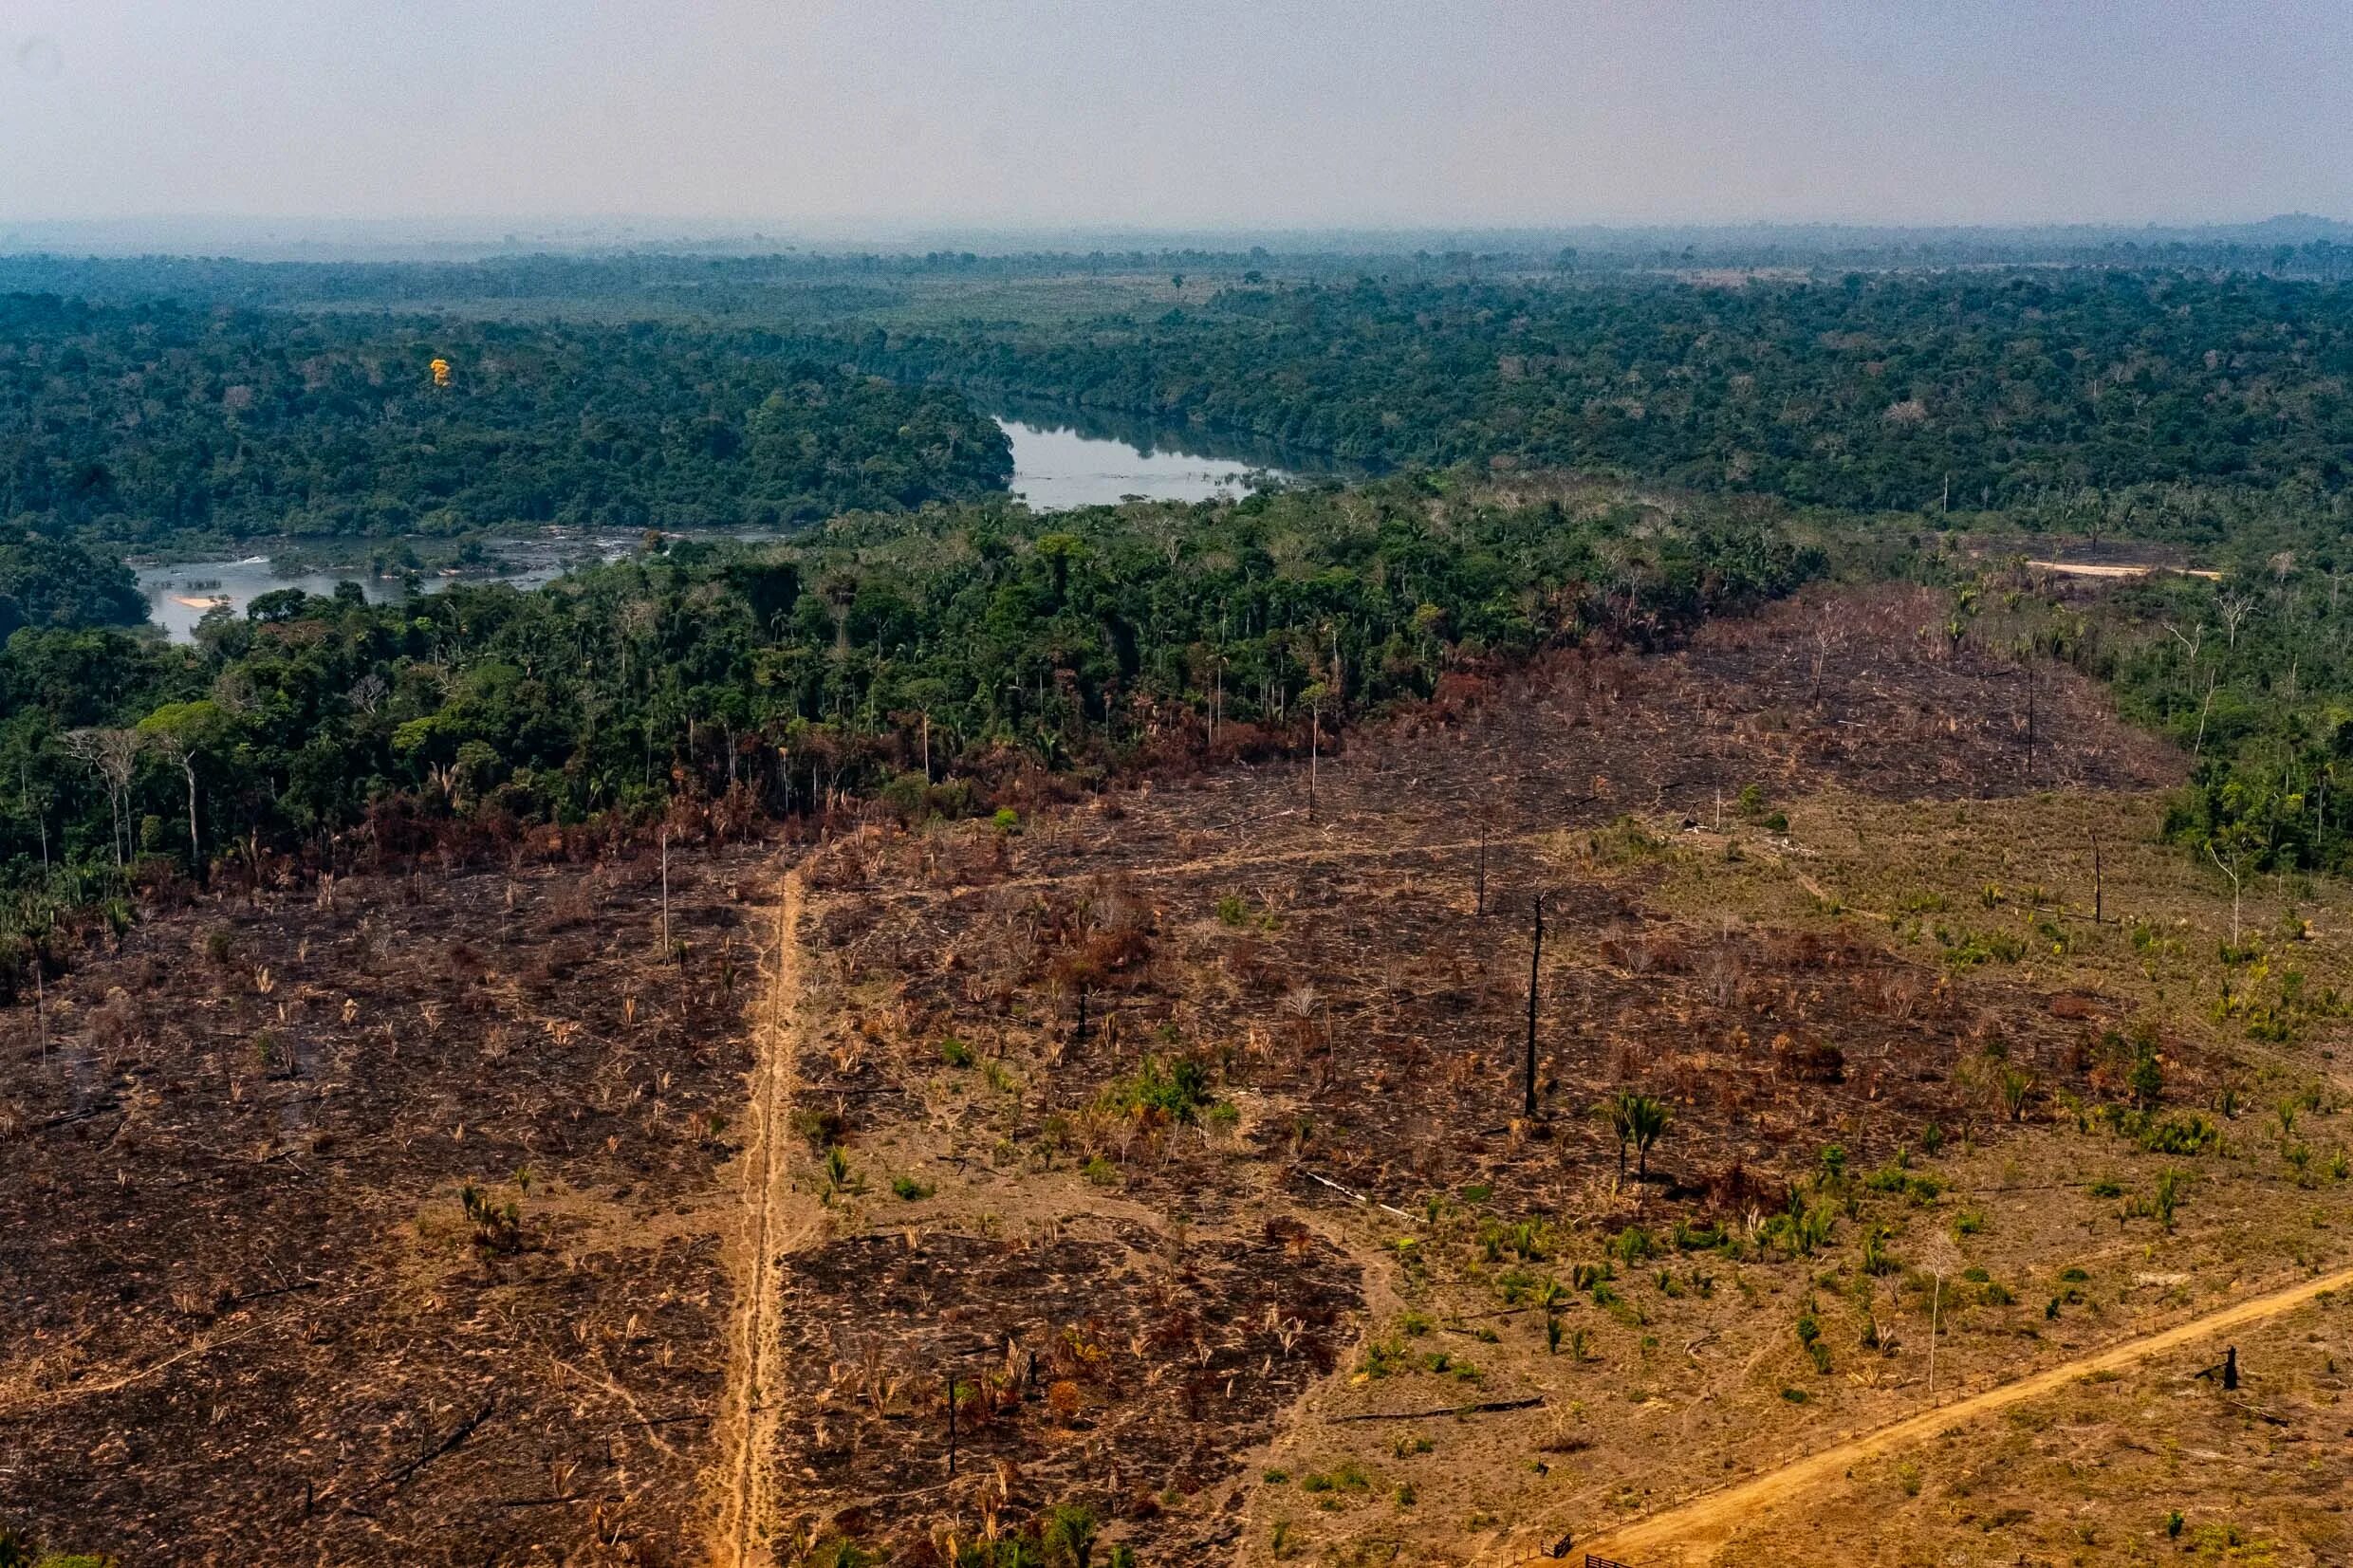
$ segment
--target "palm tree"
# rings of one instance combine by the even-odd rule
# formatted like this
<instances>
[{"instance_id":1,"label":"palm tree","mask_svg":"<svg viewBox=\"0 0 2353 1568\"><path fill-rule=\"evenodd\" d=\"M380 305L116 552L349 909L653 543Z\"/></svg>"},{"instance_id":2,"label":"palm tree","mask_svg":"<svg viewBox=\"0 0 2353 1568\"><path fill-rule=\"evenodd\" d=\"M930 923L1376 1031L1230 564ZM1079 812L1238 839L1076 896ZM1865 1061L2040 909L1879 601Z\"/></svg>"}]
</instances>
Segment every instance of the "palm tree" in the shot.
<instances>
[{"instance_id":1,"label":"palm tree","mask_svg":"<svg viewBox=\"0 0 2353 1568\"><path fill-rule=\"evenodd\" d=\"M1673 1119L1671 1110L1657 1098L1622 1089L1603 1102L1597 1111L1607 1120L1618 1142L1619 1174L1623 1178L1626 1148L1630 1142L1638 1152L1638 1180L1647 1180L1647 1152L1661 1137Z\"/></svg>"},{"instance_id":2,"label":"palm tree","mask_svg":"<svg viewBox=\"0 0 2353 1568\"><path fill-rule=\"evenodd\" d=\"M1647 1179L1647 1152L1663 1134L1672 1120L1672 1113L1664 1102L1645 1096L1636 1097L1633 1108L1633 1136L1638 1152L1638 1180Z\"/></svg>"},{"instance_id":3,"label":"palm tree","mask_svg":"<svg viewBox=\"0 0 2353 1568\"><path fill-rule=\"evenodd\" d=\"M1087 1510L1075 1504L1067 1504L1051 1509L1043 1523L1041 1540L1049 1560L1059 1568L1088 1568L1097 1533L1096 1522Z\"/></svg>"},{"instance_id":4,"label":"palm tree","mask_svg":"<svg viewBox=\"0 0 2353 1568\"><path fill-rule=\"evenodd\" d=\"M1633 1136L1632 1106L1640 1098L1630 1091L1621 1090L1601 1102L1596 1108L1596 1114L1608 1123L1617 1142L1619 1176L1622 1179L1626 1161L1626 1149Z\"/></svg>"}]
</instances>

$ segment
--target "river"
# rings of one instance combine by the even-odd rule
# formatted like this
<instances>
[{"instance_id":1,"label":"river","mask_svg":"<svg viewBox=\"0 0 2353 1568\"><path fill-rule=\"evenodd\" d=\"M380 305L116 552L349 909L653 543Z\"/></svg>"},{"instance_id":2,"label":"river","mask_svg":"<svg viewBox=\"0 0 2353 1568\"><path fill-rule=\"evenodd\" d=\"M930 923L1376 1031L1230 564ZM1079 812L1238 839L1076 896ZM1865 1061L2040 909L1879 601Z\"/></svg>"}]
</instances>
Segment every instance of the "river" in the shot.
<instances>
[{"instance_id":1,"label":"river","mask_svg":"<svg viewBox=\"0 0 2353 1568\"><path fill-rule=\"evenodd\" d=\"M1129 497L1194 502L1246 494L1251 475L1289 479L1299 467L1290 454L1225 440L1206 440L1189 431L1075 413L1050 405L1017 402L994 416L1011 440L1014 470L1010 489L1039 512L1117 503ZM217 601L238 614L261 594L288 587L326 596L341 581L356 581L371 602L397 600L406 593L399 577L375 578L362 572L307 571L282 575L266 554L139 568L135 574L154 621L175 641L191 641L199 618ZM510 571L423 577L419 591L434 592L454 581L503 581L526 588L552 580L580 560L615 560L639 546L639 534L612 534L493 543Z\"/></svg>"}]
</instances>

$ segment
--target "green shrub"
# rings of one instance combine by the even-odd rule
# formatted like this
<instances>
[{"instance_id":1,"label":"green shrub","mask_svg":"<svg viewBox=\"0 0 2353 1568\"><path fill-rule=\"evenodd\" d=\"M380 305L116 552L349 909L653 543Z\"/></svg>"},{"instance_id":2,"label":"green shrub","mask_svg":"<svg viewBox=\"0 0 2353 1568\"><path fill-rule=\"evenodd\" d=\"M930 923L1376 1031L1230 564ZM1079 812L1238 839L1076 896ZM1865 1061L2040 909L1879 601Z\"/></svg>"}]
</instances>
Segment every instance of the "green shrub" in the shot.
<instances>
[{"instance_id":1,"label":"green shrub","mask_svg":"<svg viewBox=\"0 0 2353 1568\"><path fill-rule=\"evenodd\" d=\"M1658 1247L1655 1238L1644 1228L1629 1226L1621 1231L1611 1244L1611 1251L1620 1262L1630 1267L1656 1255Z\"/></svg>"},{"instance_id":2,"label":"green shrub","mask_svg":"<svg viewBox=\"0 0 2353 1568\"><path fill-rule=\"evenodd\" d=\"M1102 1098L1104 1107L1149 1120L1163 1120L1188 1124L1196 1120L1201 1110L1214 1103L1204 1064L1185 1058L1167 1061L1157 1056L1147 1055L1136 1074L1108 1087Z\"/></svg>"},{"instance_id":3,"label":"green shrub","mask_svg":"<svg viewBox=\"0 0 2353 1568\"><path fill-rule=\"evenodd\" d=\"M2148 1121L2135 1134L2136 1140L2144 1151L2164 1154L2193 1156L2211 1152L2219 1146L2220 1134L2214 1122L2202 1113L2177 1113Z\"/></svg>"},{"instance_id":4,"label":"green shrub","mask_svg":"<svg viewBox=\"0 0 2353 1568\"><path fill-rule=\"evenodd\" d=\"M521 1251L523 1244L522 1218L519 1204L511 1200L501 1204L482 1189L469 1183L461 1188L461 1207L472 1232L473 1245L485 1251L510 1253Z\"/></svg>"},{"instance_id":5,"label":"green shrub","mask_svg":"<svg viewBox=\"0 0 2353 1568\"><path fill-rule=\"evenodd\" d=\"M1357 1369L1370 1379L1379 1380L1409 1369L1416 1361L1398 1338L1392 1337L1371 1340L1366 1347Z\"/></svg>"}]
</instances>

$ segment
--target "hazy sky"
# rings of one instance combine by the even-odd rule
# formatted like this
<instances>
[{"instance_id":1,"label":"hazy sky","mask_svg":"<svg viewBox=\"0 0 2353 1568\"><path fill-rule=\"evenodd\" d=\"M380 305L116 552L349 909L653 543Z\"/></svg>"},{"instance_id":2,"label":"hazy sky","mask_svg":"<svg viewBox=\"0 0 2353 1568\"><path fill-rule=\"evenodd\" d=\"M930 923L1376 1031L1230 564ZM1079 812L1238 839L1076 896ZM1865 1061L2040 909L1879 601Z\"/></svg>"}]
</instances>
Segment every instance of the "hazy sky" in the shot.
<instances>
[{"instance_id":1,"label":"hazy sky","mask_svg":"<svg viewBox=\"0 0 2353 1568\"><path fill-rule=\"evenodd\" d=\"M2294 209L2353 217L2353 4L2345 0L1720 0L1716 3L1198 0L0 0L0 220L179 214L429 218L641 215L787 223L1178 226L1632 222L1771 218L1919 222L2249 218Z\"/></svg>"}]
</instances>

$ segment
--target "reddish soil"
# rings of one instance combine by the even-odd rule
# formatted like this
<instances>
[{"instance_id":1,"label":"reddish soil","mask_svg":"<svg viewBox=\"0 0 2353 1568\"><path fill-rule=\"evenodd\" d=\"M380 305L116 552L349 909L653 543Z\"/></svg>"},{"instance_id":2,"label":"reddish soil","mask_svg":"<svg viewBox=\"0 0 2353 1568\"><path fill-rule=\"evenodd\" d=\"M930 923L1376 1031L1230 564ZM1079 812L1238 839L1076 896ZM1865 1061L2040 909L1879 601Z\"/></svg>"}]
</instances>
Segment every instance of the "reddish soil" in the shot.
<instances>
[{"instance_id":1,"label":"reddish soil","mask_svg":"<svg viewBox=\"0 0 2353 1568\"><path fill-rule=\"evenodd\" d=\"M1297 1225L1275 1222L1255 1237L1172 1245L1137 1223L1080 1221L1023 1246L954 1233L926 1235L911 1252L896 1233L845 1238L791 1259L785 1288L792 1394L778 1453L781 1490L804 1516L846 1536L874 1535L954 1499L947 1478L947 1369L958 1382L958 1475L1000 1486L990 1500L1015 1518L1047 1503L1080 1503L1098 1515L1128 1514L1159 1561L1190 1560L1232 1536L1222 1515L1159 1520L1158 1491L1192 1496L1231 1476L1236 1450L1266 1439L1279 1415L1344 1346L1334 1328L1358 1301L1353 1268ZM918 1367L942 1370L910 1388Z\"/></svg>"},{"instance_id":2,"label":"reddish soil","mask_svg":"<svg viewBox=\"0 0 2353 1568\"><path fill-rule=\"evenodd\" d=\"M1652 1159L1652 1216L1741 1215L1834 1137L1866 1165L1936 1125L1999 1134L1993 1098L1963 1070L1995 1043L2047 1082L2103 1092L2099 1003L2063 1010L2009 969L1951 970L1861 940L1672 919L1645 897L1658 870L1612 819L1635 811L1670 836L1756 784L1773 800L1826 787L1936 798L2167 783L2177 766L2065 672L2041 673L2031 702L2016 667L1944 642L1934 595L1803 599L1660 657L1571 654L1508 683L1458 676L1426 711L1344 739L1319 766L1312 821L1302 766L1233 769L1031 820L1009 839L981 824L862 833L813 857L790 1180L824 1193L820 1151L837 1140L860 1173L806 1245L776 1260L783 1345L773 1551L841 1534L895 1545L894 1568L1077 1503L1152 1563L1201 1561L1228 1538L1248 1457L1350 1350L1378 1279L1327 1221L1355 1195L1411 1212L1431 1192L1466 1192L1493 1219L1607 1217L1616 1153L1587 1109L1621 1084L1672 1098L1677 1126ZM688 959L663 962L654 861L344 884L328 907L208 904L143 926L53 993L46 1030L22 1006L0 1020L0 1275L12 1282L0 1345L0 1519L134 1562L689 1562L707 1551L731 1313L723 1244L742 1201L735 1172L776 859L737 848L674 856L672 921ZM1520 1114L1529 895L1548 893L1538 1119ZM1147 1061L1198 1063L1209 1101L1171 1110L1130 1104ZM955 1478L945 1473L949 1369L972 1397ZM909 1169L939 1190L900 1201L885 1184ZM460 1209L466 1183L489 1194L480 1226ZM1485 828L1487 909L1473 895Z\"/></svg>"},{"instance_id":3,"label":"reddish soil","mask_svg":"<svg viewBox=\"0 0 2353 1568\"><path fill-rule=\"evenodd\" d=\"M251 909L225 901L145 925L51 993L46 1049L28 1008L11 1013L0 1102L16 1134L0 1145L0 1277L11 1282L0 1362L0 1516L56 1546L105 1550L134 1563L686 1561L698 1557L699 1485L729 1306L713 1185L730 1158L745 1063L738 995L759 985L746 920L765 895L769 856L739 849L674 859L672 928L689 948L683 967L660 963L655 862L342 884L328 905ZM521 1208L515 1250L474 1246L458 1194L471 1182Z\"/></svg>"},{"instance_id":4,"label":"reddish soil","mask_svg":"<svg viewBox=\"0 0 2353 1568\"><path fill-rule=\"evenodd\" d=\"M1494 1221L1606 1219L1630 1200L1609 1185L1617 1152L1589 1107L1610 1089L1634 1085L1673 1102L1677 1131L1650 1161L1649 1224L1769 1212L1826 1141L1864 1166L1940 1132L2000 1135L1992 1053L2096 1099L2120 1073L2097 998L2059 1008L2008 966L1955 969L1860 938L1692 924L1650 908L1651 854L1611 820L1637 809L1670 833L1757 781L1775 798L1833 786L1899 797L2014 793L2065 780L2132 788L2173 777L2169 755L2112 720L2095 690L2062 673L2038 675L2034 772L2028 773L2025 689L2010 666L1920 634L1942 601L1901 592L1785 607L1663 658L1570 656L1513 683L1458 682L1437 708L1323 761L1310 821L1304 766L1238 769L1031 821L1020 835L867 836L820 853L808 869L822 900L810 934L836 995L798 1064L805 1125L870 1170L917 1165L944 1183L940 1201L915 1206L928 1251L946 1224L964 1227L954 1272L936 1272L931 1314L886 1230L859 1243L856 1267L797 1260L788 1304L827 1415L802 1429L806 1541L832 1528L916 1554L988 1507L1016 1522L1050 1503L1083 1498L1154 1561L1216 1538L1217 1493L1171 1514L1149 1499L1195 1494L1265 1430L1255 1401L1235 1411L1168 1397L1195 1384L1183 1351L1139 1340L1135 1372L1107 1381L1102 1423L1136 1433L1114 1453L1090 1450L1020 1403L989 1449L1026 1480L1010 1493L946 1479L938 1384L948 1364L1000 1365L1009 1332L1022 1358L1076 1306L1051 1305L1088 1255L975 1223L1076 1227L1091 1202L1068 1174L1083 1166L1118 1188L1117 1204L1183 1218L1201 1246L1242 1248L1269 1208L1307 1218L1366 1201L1414 1214L1431 1194L1468 1192ZM1230 1133L1121 1106L1148 1061L1195 1061L1238 1119ZM1529 894L1547 892L1538 1118L1524 1117L1518 1045L1525 1024ZM912 1393L865 1409L843 1391L853 1364ZM1137 1282L1106 1268L1101 1308L1114 1325L1135 1320ZM1319 1302L1352 1303L1360 1287L1340 1275L1312 1286ZM1482 823L1487 830L1487 912L1473 894ZM1770 832L1750 827L1751 853L1772 853Z\"/></svg>"}]
</instances>

